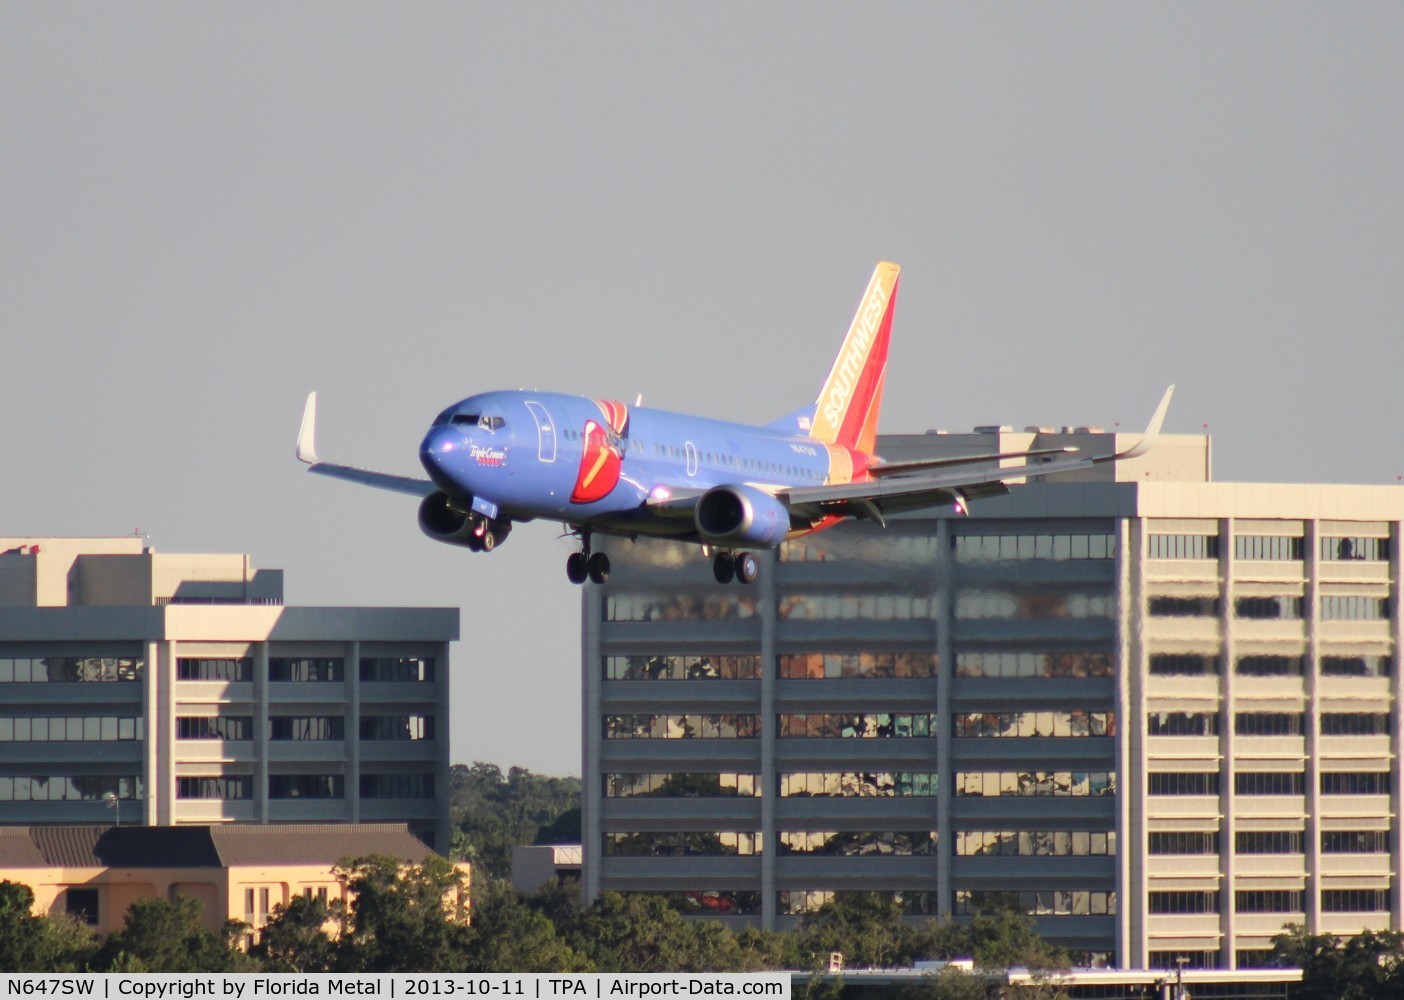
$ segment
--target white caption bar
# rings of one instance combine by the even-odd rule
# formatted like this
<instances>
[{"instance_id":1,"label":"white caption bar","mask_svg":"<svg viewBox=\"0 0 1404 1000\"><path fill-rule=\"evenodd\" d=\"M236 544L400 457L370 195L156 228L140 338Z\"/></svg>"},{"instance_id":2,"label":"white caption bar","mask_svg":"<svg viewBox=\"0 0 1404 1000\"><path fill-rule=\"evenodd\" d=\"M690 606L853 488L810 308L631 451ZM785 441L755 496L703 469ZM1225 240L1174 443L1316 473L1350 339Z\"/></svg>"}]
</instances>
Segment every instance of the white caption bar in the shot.
<instances>
[{"instance_id":1,"label":"white caption bar","mask_svg":"<svg viewBox=\"0 0 1404 1000\"><path fill-rule=\"evenodd\" d=\"M310 996L351 997L377 997L386 1000L420 1000L424 998L523 998L527 1000L592 1000L707 997L791 998L791 977L786 973L524 974L140 974L19 974L0 974L0 999L70 997L98 1000L192 1000L196 998L221 998L225 1000L262 1000Z\"/></svg>"}]
</instances>

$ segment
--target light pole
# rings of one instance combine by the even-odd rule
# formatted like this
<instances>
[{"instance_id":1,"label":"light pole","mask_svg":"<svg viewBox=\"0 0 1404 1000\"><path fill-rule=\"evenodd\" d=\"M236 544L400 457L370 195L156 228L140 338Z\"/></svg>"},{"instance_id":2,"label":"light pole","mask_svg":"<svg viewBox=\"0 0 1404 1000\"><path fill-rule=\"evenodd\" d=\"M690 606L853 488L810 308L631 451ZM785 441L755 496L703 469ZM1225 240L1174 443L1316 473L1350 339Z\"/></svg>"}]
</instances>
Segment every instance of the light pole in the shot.
<instances>
[{"instance_id":1,"label":"light pole","mask_svg":"<svg viewBox=\"0 0 1404 1000\"><path fill-rule=\"evenodd\" d=\"M120 800L116 794L110 791L103 794L102 799L107 808L113 811L115 826L120 828Z\"/></svg>"},{"instance_id":2,"label":"light pole","mask_svg":"<svg viewBox=\"0 0 1404 1000\"><path fill-rule=\"evenodd\" d=\"M1185 966L1189 960L1187 956L1180 955L1176 957L1177 972L1175 1000L1186 1000L1187 996L1183 983L1183 974Z\"/></svg>"}]
</instances>

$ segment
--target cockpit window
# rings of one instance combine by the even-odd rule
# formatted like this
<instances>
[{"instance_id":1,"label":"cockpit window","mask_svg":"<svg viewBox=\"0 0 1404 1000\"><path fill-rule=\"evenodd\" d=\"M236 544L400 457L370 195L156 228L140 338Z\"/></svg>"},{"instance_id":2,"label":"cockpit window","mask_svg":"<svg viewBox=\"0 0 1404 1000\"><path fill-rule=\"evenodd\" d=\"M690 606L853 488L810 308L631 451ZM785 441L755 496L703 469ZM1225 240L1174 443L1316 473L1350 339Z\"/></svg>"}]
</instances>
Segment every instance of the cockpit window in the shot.
<instances>
[{"instance_id":1,"label":"cockpit window","mask_svg":"<svg viewBox=\"0 0 1404 1000\"><path fill-rule=\"evenodd\" d=\"M490 416L484 415L478 421L478 427L491 431L494 431L502 428L505 424L504 418L497 416Z\"/></svg>"},{"instance_id":2,"label":"cockpit window","mask_svg":"<svg viewBox=\"0 0 1404 1000\"><path fill-rule=\"evenodd\" d=\"M453 414L451 422L456 425L477 425L480 419L478 414Z\"/></svg>"}]
</instances>

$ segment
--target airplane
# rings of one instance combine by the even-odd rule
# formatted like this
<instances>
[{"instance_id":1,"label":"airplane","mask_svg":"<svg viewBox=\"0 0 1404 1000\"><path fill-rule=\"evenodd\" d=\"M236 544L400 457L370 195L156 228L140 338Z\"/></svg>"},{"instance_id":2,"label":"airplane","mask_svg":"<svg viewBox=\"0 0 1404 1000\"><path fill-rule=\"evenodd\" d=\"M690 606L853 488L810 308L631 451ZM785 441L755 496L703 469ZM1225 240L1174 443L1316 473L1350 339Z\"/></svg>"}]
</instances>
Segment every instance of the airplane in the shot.
<instances>
[{"instance_id":1,"label":"airplane","mask_svg":"<svg viewBox=\"0 0 1404 1000\"><path fill-rule=\"evenodd\" d=\"M884 462L875 451L899 272L899 265L881 261L877 266L817 399L798 412L759 427L587 397L535 391L492 391L468 397L438 414L419 447L427 480L320 461L315 450L316 392L307 397L295 453L311 472L419 497L419 526L430 538L476 551L493 552L517 523L541 519L562 522L581 545L566 561L568 580L603 584L611 573L607 553L591 550L591 536L655 537L697 543L712 560L716 582L752 584L760 571L756 553L853 517L884 524L890 515L947 505L964 514L973 500L1009 492L1009 483L1137 457L1151 449L1165 417L1175 386L1167 388L1143 436L1126 451L1098 456L1073 455L1075 447L1048 448L977 456Z\"/></svg>"}]
</instances>

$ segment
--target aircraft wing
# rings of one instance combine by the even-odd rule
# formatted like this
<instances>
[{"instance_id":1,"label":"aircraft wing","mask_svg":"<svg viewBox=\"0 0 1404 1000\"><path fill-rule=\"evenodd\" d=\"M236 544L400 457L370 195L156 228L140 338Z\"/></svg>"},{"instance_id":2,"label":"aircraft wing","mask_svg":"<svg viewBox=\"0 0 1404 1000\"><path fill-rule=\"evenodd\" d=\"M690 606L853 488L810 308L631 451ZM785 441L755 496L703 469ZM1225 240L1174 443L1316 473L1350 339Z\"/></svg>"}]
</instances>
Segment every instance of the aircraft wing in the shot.
<instances>
[{"instance_id":1,"label":"aircraft wing","mask_svg":"<svg viewBox=\"0 0 1404 1000\"><path fill-rule=\"evenodd\" d=\"M1055 458L1050 451L1024 453L1027 457L1039 459L1019 466L969 469L942 468L922 462L902 463L914 472L910 475L894 475L901 465L888 466L888 476L874 480L844 484L792 488L776 494L794 512L814 519L828 515L864 517L881 522L885 515L950 504L963 509L965 500L1008 493L1008 481L1043 477L1081 469L1106 462L1130 459L1147 453L1158 436L1174 390L1173 384L1166 390L1144 434L1133 446L1117 454ZM986 456L987 461L1020 456L1018 452L1008 456Z\"/></svg>"},{"instance_id":2,"label":"aircraft wing","mask_svg":"<svg viewBox=\"0 0 1404 1000\"><path fill-rule=\"evenodd\" d=\"M356 467L320 461L315 450L316 393L312 392L308 395L297 442L296 454L298 459L308 465L311 472L376 488L413 495L422 498L439 489L430 480L373 471Z\"/></svg>"}]
</instances>

